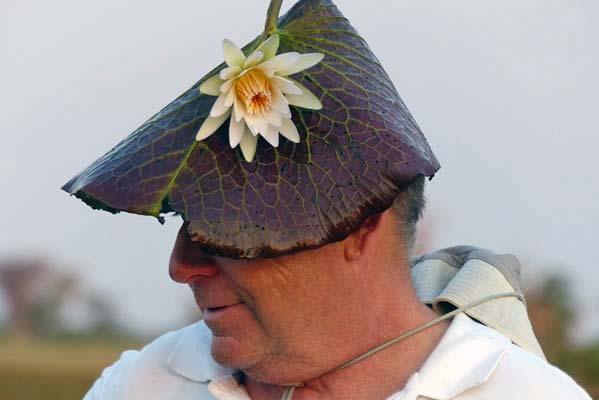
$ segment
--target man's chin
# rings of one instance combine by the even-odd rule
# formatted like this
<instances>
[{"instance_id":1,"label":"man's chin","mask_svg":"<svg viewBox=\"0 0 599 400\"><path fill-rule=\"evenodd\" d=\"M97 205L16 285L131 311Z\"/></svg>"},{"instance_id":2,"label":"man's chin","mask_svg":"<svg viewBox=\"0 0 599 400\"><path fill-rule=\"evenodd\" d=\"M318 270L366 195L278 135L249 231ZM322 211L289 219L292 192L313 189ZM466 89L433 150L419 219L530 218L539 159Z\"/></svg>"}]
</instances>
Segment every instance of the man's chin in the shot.
<instances>
[{"instance_id":1,"label":"man's chin","mask_svg":"<svg viewBox=\"0 0 599 400\"><path fill-rule=\"evenodd\" d=\"M225 367L239 369L245 367L251 358L251 355L256 353L256 343L259 336L256 327L244 305L235 307L223 316L209 320L204 321L212 333L211 350L212 357L216 362Z\"/></svg>"},{"instance_id":2,"label":"man's chin","mask_svg":"<svg viewBox=\"0 0 599 400\"><path fill-rule=\"evenodd\" d=\"M212 339L211 350L211 354L214 360L223 367L234 369L244 369L249 368L254 365L256 356L253 352L249 351L248 346L243 344L236 338L229 336L213 336Z\"/></svg>"}]
</instances>

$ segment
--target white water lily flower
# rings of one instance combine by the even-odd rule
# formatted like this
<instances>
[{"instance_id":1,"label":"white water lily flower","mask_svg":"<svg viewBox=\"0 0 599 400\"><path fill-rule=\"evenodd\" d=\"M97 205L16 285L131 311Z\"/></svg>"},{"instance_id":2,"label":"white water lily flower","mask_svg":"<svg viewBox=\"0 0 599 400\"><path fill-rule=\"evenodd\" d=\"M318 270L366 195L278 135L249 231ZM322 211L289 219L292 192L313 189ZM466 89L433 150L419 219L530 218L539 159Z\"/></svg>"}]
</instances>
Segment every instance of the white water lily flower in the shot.
<instances>
[{"instance_id":1,"label":"white water lily flower","mask_svg":"<svg viewBox=\"0 0 599 400\"><path fill-rule=\"evenodd\" d=\"M321 61L325 55L318 53L302 54L292 52L276 55L279 45L279 36L275 34L271 36L247 57L243 53L234 43L226 39L223 43L223 52L227 66L218 74L204 81L200 86L201 93L218 97L206 119L196 135L196 140L200 141L210 137L230 116L229 139L231 149L240 146L246 161L251 162L255 154L259 135L275 148L279 145L279 133L294 143L299 143L299 133L291 118L290 105L319 111L322 107L320 100L305 87L288 76L312 67Z\"/></svg>"}]
</instances>

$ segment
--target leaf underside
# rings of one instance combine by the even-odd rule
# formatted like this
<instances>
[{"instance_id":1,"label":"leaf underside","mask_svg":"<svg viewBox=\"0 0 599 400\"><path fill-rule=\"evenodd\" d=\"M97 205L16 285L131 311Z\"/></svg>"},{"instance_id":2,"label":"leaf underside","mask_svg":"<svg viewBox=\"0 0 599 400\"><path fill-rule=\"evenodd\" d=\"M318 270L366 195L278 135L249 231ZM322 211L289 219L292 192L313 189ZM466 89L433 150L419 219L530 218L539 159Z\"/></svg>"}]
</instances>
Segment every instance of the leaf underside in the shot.
<instances>
[{"instance_id":1,"label":"leaf underside","mask_svg":"<svg viewBox=\"0 0 599 400\"><path fill-rule=\"evenodd\" d=\"M324 53L325 59L313 68L293 76L320 98L325 108L319 111L292 108L293 119L299 130L301 141L297 144L283 139L277 149L260 139L254 162L246 163L239 148L232 150L228 143L228 122L206 141L196 142L195 135L214 103L215 97L200 94L198 86L225 66L220 65L81 173L64 185L62 189L83 200L90 206L115 213L121 211L158 217L169 212L180 213L192 237L207 253L237 258L273 257L338 241L359 227L366 218L389 207L399 192L420 175L432 176L440 167L428 144L378 60L348 21L330 0L301 0L279 22L280 52ZM257 46L257 39L244 48L246 54Z\"/></svg>"}]
</instances>

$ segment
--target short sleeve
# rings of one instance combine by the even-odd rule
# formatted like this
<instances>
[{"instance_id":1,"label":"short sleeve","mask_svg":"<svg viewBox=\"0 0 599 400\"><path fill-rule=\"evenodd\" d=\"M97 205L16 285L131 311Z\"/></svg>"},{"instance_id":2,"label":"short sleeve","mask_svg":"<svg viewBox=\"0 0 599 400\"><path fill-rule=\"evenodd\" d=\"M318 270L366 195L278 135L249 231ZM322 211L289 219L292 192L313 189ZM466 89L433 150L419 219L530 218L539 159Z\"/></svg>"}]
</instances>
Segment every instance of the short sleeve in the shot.
<instances>
[{"instance_id":1,"label":"short sleeve","mask_svg":"<svg viewBox=\"0 0 599 400\"><path fill-rule=\"evenodd\" d=\"M113 365L106 368L82 400L194 400L215 399L210 394L207 388L209 382L184 375L171 367L168 362L174 350L178 348L181 339L185 337L190 332L196 336L198 326L193 325L177 331L166 333L147 345L139 351L133 350L125 351ZM183 342L187 346L186 351L191 354L198 343L193 340L189 343ZM199 368L204 365L199 361L195 366Z\"/></svg>"},{"instance_id":2,"label":"short sleeve","mask_svg":"<svg viewBox=\"0 0 599 400\"><path fill-rule=\"evenodd\" d=\"M132 350L127 351L123 352L117 362L110 366L104 369L101 375L96 381L84 397L83 400L114 400L121 399L125 388L123 380L128 375L126 371L132 368L141 352Z\"/></svg>"}]
</instances>

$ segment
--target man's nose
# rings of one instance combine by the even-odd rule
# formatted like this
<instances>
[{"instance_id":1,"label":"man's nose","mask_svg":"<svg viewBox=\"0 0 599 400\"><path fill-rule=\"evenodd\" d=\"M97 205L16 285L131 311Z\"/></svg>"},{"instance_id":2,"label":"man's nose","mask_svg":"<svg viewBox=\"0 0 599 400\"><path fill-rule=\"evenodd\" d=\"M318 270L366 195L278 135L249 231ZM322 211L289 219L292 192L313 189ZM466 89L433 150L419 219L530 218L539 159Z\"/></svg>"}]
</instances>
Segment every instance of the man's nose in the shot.
<instances>
[{"instance_id":1,"label":"man's nose","mask_svg":"<svg viewBox=\"0 0 599 400\"><path fill-rule=\"evenodd\" d=\"M218 274L218 268L211 260L201 260L190 262L178 260L176 256L171 256L169 267L170 278L179 283L190 283L194 280L201 277L210 278Z\"/></svg>"}]
</instances>

